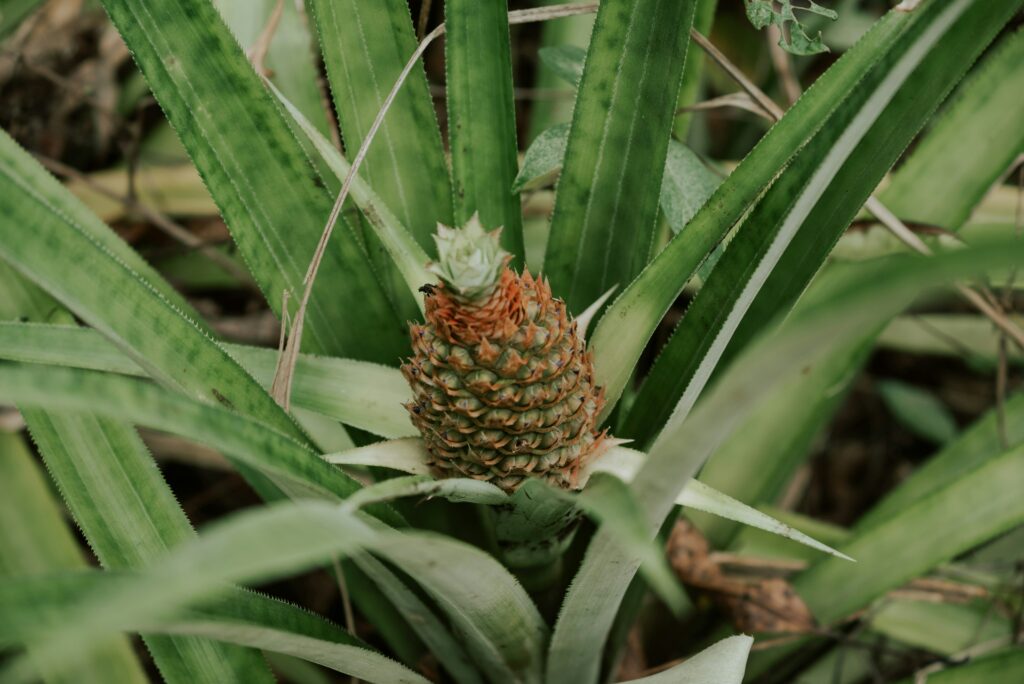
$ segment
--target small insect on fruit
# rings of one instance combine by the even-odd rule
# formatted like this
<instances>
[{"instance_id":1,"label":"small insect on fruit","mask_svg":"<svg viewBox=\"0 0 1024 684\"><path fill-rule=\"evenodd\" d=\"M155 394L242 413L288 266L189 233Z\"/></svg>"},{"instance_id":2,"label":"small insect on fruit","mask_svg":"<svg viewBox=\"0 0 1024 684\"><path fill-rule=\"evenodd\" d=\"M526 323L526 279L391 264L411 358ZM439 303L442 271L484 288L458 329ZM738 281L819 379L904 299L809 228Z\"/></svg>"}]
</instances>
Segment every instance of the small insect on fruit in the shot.
<instances>
[{"instance_id":1,"label":"small insect on fruit","mask_svg":"<svg viewBox=\"0 0 1024 684\"><path fill-rule=\"evenodd\" d=\"M576 488L580 467L595 454L605 436L595 428L604 401L602 389L594 386L592 358L561 300L552 297L548 283L527 273L517 274L508 266L511 256L499 246L500 229L487 233L475 215L463 229L439 226L436 238L440 259L429 269L440 277L439 284L424 286L427 324L411 324L414 355L401 368L414 393L414 401L406 405L431 454L431 464L440 476L469 477L488 481L513 492L526 478L537 477L564 488Z\"/></svg>"}]
</instances>

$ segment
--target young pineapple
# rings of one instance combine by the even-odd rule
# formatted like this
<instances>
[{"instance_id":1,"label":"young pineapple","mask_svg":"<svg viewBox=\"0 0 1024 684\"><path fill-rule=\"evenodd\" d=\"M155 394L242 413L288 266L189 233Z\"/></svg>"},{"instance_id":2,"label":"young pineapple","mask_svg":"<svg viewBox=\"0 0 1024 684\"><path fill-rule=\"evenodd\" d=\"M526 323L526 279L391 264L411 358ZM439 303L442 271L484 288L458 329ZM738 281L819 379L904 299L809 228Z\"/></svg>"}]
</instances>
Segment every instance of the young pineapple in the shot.
<instances>
[{"instance_id":1,"label":"young pineapple","mask_svg":"<svg viewBox=\"0 0 1024 684\"><path fill-rule=\"evenodd\" d=\"M604 437L594 429L603 404L603 390L593 385L592 359L560 299L552 297L548 283L525 272L520 276L507 266L512 256L499 247L499 229L487 234L475 215L462 230L440 226L436 238L440 259L429 269L441 279L437 286L426 286L426 325L410 324L414 355L401 369L414 391L414 400L406 406L426 445L439 476L474 478L489 481L511 493L527 478L543 478L562 488L575 488L580 467L596 450Z\"/></svg>"}]
</instances>

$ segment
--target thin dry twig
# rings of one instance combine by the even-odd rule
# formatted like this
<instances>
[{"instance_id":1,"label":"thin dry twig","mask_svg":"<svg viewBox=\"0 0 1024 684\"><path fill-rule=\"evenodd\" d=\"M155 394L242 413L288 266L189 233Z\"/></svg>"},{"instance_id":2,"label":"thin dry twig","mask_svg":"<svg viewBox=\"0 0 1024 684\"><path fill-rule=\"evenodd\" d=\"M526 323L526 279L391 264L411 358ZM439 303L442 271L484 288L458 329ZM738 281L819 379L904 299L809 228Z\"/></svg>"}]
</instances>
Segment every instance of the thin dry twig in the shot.
<instances>
[{"instance_id":1,"label":"thin dry twig","mask_svg":"<svg viewBox=\"0 0 1024 684\"><path fill-rule=\"evenodd\" d=\"M346 629L353 636L357 636L355 618L349 591L343 570L338 556L332 559L333 569L337 582L342 603ZM350 680L350 684L357 684L360 680L353 676Z\"/></svg>"},{"instance_id":2,"label":"thin dry twig","mask_svg":"<svg viewBox=\"0 0 1024 684\"><path fill-rule=\"evenodd\" d=\"M446 25L442 23L425 36L407 62L384 101L352 162L329 216L303 281L304 288L284 350L279 356L271 393L276 402L289 411L292 380L301 342L305 316L316 275L343 204L348 195L353 178L358 171L387 113L408 76L429 45L444 33ZM515 24L537 22L595 12L599 3L557 5L509 12L509 24Z\"/></svg>"},{"instance_id":3,"label":"thin dry twig","mask_svg":"<svg viewBox=\"0 0 1024 684\"><path fill-rule=\"evenodd\" d=\"M796 102L801 94L801 88L794 72L791 56L779 46L779 40L782 35L781 29L773 24L768 27L766 34L770 56L781 83L783 91L790 105Z\"/></svg>"},{"instance_id":4,"label":"thin dry twig","mask_svg":"<svg viewBox=\"0 0 1024 684\"><path fill-rule=\"evenodd\" d=\"M248 272L234 261L161 212L140 202L132 197L126 197L114 191L83 173L57 160L36 154L36 158L41 164L52 172L65 178L76 180L98 193L123 204L127 209L140 215L170 237L188 247L196 250L215 263L245 286L255 291L258 289Z\"/></svg>"},{"instance_id":5,"label":"thin dry twig","mask_svg":"<svg viewBox=\"0 0 1024 684\"><path fill-rule=\"evenodd\" d=\"M284 0L278 0L258 38L249 51L249 58L256 72L264 76L269 75L264 63L271 44L283 14L284 6Z\"/></svg>"},{"instance_id":6,"label":"thin dry twig","mask_svg":"<svg viewBox=\"0 0 1024 684\"><path fill-rule=\"evenodd\" d=\"M705 37L695 30L691 29L691 36L722 69L739 84L742 89L776 122L782 118L785 112ZM1024 332L1007 317L997 302L988 300L969 286L957 284L956 289L965 299L986 316L1002 331L1019 346L1024 350ZM932 255L931 249L893 213L874 196L870 196L865 204L865 208L899 239L914 250L924 255Z\"/></svg>"},{"instance_id":7,"label":"thin dry twig","mask_svg":"<svg viewBox=\"0 0 1024 684\"><path fill-rule=\"evenodd\" d=\"M731 107L746 110L764 118L770 119L769 115L745 92L737 92L720 96L691 105L678 108L675 114Z\"/></svg>"}]
</instances>

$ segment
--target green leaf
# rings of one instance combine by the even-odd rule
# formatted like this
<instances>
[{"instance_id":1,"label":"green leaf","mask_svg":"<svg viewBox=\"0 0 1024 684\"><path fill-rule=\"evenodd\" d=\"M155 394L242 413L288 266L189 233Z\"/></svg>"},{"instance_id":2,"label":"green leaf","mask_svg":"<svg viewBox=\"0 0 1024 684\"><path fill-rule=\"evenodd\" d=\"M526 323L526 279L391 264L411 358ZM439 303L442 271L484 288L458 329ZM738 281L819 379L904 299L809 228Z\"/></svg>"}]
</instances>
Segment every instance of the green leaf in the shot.
<instances>
[{"instance_id":1,"label":"green leaf","mask_svg":"<svg viewBox=\"0 0 1024 684\"><path fill-rule=\"evenodd\" d=\"M908 599L889 600L870 616L870 628L888 637L909 645L951 657L968 649L973 645L991 643L999 639L1011 639L1012 625L1006 617L993 610L992 606L983 601L964 605Z\"/></svg>"},{"instance_id":2,"label":"green leaf","mask_svg":"<svg viewBox=\"0 0 1024 684\"><path fill-rule=\"evenodd\" d=\"M698 480L691 479L674 501L675 505L704 512L753 527L794 541L813 549L852 560L792 527L720 492ZM626 483L631 483L647 458L643 453L621 447L614 447L602 454L588 466L583 475L583 482L592 473L607 473Z\"/></svg>"},{"instance_id":3,"label":"green leaf","mask_svg":"<svg viewBox=\"0 0 1024 684\"><path fill-rule=\"evenodd\" d=\"M440 497L453 502L468 502L485 505L499 505L507 502L508 495L499 488L490 483L466 478L435 479L426 475L413 475L393 478L368 486L346 499L343 509L354 511L369 504L388 501L406 497Z\"/></svg>"},{"instance_id":4,"label":"green leaf","mask_svg":"<svg viewBox=\"0 0 1024 684\"><path fill-rule=\"evenodd\" d=\"M485 228L503 227L501 238L502 246L513 255L515 267L522 268L524 253L519 195L511 190L518 165L507 0L448 0L445 4L445 46L448 123L452 161L455 224L464 225L476 211Z\"/></svg>"},{"instance_id":5,"label":"green leaf","mask_svg":"<svg viewBox=\"0 0 1024 684\"><path fill-rule=\"evenodd\" d=\"M915 434L935 443L942 444L948 443L956 437L957 431L956 422L950 410L929 391L895 380L882 380L877 385L880 396L893 416Z\"/></svg>"},{"instance_id":6,"label":"green leaf","mask_svg":"<svg viewBox=\"0 0 1024 684\"><path fill-rule=\"evenodd\" d=\"M344 143L349 154L353 155L362 143L385 98L417 45L408 5L404 0L314 0L310 5L318 34ZM430 253L434 251L432 237L438 222L450 224L452 215L449 177L435 112L423 68L417 65L403 84L361 166L359 174L414 237L422 249Z\"/></svg>"},{"instance_id":7,"label":"green leaf","mask_svg":"<svg viewBox=\"0 0 1024 684\"><path fill-rule=\"evenodd\" d=\"M891 518L914 503L955 482L1003 452L1004 448L999 428L998 409L992 409L941 450L858 520L857 530L866 530ZM1018 393L1007 399L1004 405L1006 437L1010 446L1024 443L1024 393Z\"/></svg>"},{"instance_id":8,"label":"green leaf","mask_svg":"<svg viewBox=\"0 0 1024 684\"><path fill-rule=\"evenodd\" d=\"M600 5L576 103L563 173L560 179L544 265L554 291L563 297L571 310L578 313L614 285L624 286L642 270L652 256L658 196L694 10L694 0L608 0Z\"/></svg>"},{"instance_id":9,"label":"green leaf","mask_svg":"<svg viewBox=\"0 0 1024 684\"><path fill-rule=\"evenodd\" d=\"M321 133L328 134L330 126L318 82L317 57L314 43L301 5L285 2L262 63L271 81L280 88L314 124ZM264 31L276 5L276 0L214 0L214 4L243 48L249 53Z\"/></svg>"},{"instance_id":10,"label":"green leaf","mask_svg":"<svg viewBox=\"0 0 1024 684\"><path fill-rule=\"evenodd\" d=\"M373 650L340 628L298 607L251 592L234 589L223 598L177 612L165 621L150 623L125 622L117 628L129 631L141 630L151 634L202 636L211 639L294 656L370 681L424 684L427 680ZM54 618L91 594L116 589L118 584L138 577L132 574L87 572L61 575L45 575L20 579L0 589L0 604L16 619L31 605L38 609L51 630L54 626ZM1 629L0 638L24 639L40 632L41 624L20 625L14 620Z\"/></svg>"},{"instance_id":11,"label":"green leaf","mask_svg":"<svg viewBox=\"0 0 1024 684\"><path fill-rule=\"evenodd\" d=\"M967 663L956 665L928 674L927 680L928 684L987 684L998 681L1014 681L1024 678L1024 650L1017 648L1011 648L996 653L973 659ZM914 678L901 681L900 684L914 684Z\"/></svg>"},{"instance_id":12,"label":"green leaf","mask_svg":"<svg viewBox=\"0 0 1024 684\"><path fill-rule=\"evenodd\" d=\"M66 570L83 569L88 566L72 534L65 524L60 506L49 490L45 478L19 436L0 430L0 478L5 484L5 494L0 500L0 587L10 586L14 577ZM40 668L39 673L47 683L76 682L103 684L110 682L142 683L147 681L143 668L136 658L127 640L115 638L96 652L95 656L82 664L71 678L52 677L47 674L45 660L36 660L33 652L29 653L30 660ZM30 622L39 620L39 608L30 602L26 611ZM5 617L2 623L12 622Z\"/></svg>"},{"instance_id":13,"label":"green leaf","mask_svg":"<svg viewBox=\"0 0 1024 684\"><path fill-rule=\"evenodd\" d=\"M417 45L408 5L404 0L369 2L362 0L319 0L309 4L317 29L341 133L347 153L354 158L391 89ZM421 253L434 253L433 236L438 222L450 224L452 216L450 181L435 112L422 66L418 63L401 87L369 149L359 171L359 179L380 195L381 201L410 232L409 238ZM361 223L371 261L404 320L415 316L401 276L408 274L392 262L393 250L375 228L380 221L378 214L366 210L357 198L356 202L365 210ZM328 183L334 193L341 188ZM432 278L415 284L414 290ZM427 257L418 263L422 269Z\"/></svg>"},{"instance_id":14,"label":"green leaf","mask_svg":"<svg viewBox=\"0 0 1024 684\"><path fill-rule=\"evenodd\" d=\"M679 112L684 108L696 104L703 88L705 56L702 48L696 42L691 41L687 53L684 69L683 81L676 103L677 113L674 124L673 133L675 139L683 142L687 141L693 112ZM693 28L704 36L711 36L718 0L697 0L693 24Z\"/></svg>"},{"instance_id":15,"label":"green leaf","mask_svg":"<svg viewBox=\"0 0 1024 684\"><path fill-rule=\"evenodd\" d=\"M640 684L671 684L682 682L689 684L741 684L743 678L747 657L753 642L753 637L742 635L724 639L687 659L682 663L652 675L630 681Z\"/></svg>"},{"instance_id":16,"label":"green leaf","mask_svg":"<svg viewBox=\"0 0 1024 684\"><path fill-rule=\"evenodd\" d=\"M537 76L534 86L538 89L546 89L558 94L554 97L539 99L532 103L530 110L528 133L527 140L532 141L541 132L554 124L570 120L574 103L574 95L571 89L563 87L561 77L555 74L544 62L542 57L537 70ZM592 14L582 14L546 22L541 25L541 47L539 52L549 48L559 48L571 45L585 50L591 35L594 18ZM560 0L543 0L537 4L551 5L560 4Z\"/></svg>"},{"instance_id":17,"label":"green leaf","mask_svg":"<svg viewBox=\"0 0 1024 684\"><path fill-rule=\"evenodd\" d=\"M707 167L699 157L687 146L675 140L670 140L660 195L660 205L665 218L674 233L680 233L721 183L721 179Z\"/></svg>"},{"instance_id":18,"label":"green leaf","mask_svg":"<svg viewBox=\"0 0 1024 684\"><path fill-rule=\"evenodd\" d=\"M829 557L814 565L794 580L794 586L817 618L824 624L829 624L864 606L887 591L1024 522L1024 499L1018 495L1024 487L1024 447L1016 447L924 497L895 514L854 536L841 550L859 559L855 572L848 564L836 563Z\"/></svg>"},{"instance_id":19,"label":"green leaf","mask_svg":"<svg viewBox=\"0 0 1024 684\"><path fill-rule=\"evenodd\" d=\"M660 208L674 233L679 233L707 200L721 181L688 147L674 140L670 139L659 198ZM561 171L569 133L569 124L558 124L542 132L526 151L523 164L513 186L514 190L529 190L553 184Z\"/></svg>"},{"instance_id":20,"label":"green leaf","mask_svg":"<svg viewBox=\"0 0 1024 684\"><path fill-rule=\"evenodd\" d=\"M794 6L790 0L744 0L747 16L755 28L763 29L770 25L778 26L780 34L778 45L788 52L797 55L810 55L829 51L822 42L820 33L814 37L808 36L805 29L796 14L795 10L804 11L834 20L838 18L838 13L821 6L810 0L808 6L800 5Z\"/></svg>"},{"instance_id":21,"label":"green leaf","mask_svg":"<svg viewBox=\"0 0 1024 684\"><path fill-rule=\"evenodd\" d=\"M373 526L329 503L309 501L276 504L237 514L206 530L197 540L178 547L139 578L126 580L71 607L60 624L37 642L58 665L91 648L98 639L125 624L137 624L164 619L184 606L217 592L226 582L258 582L306 569L335 555L371 551L410 574L434 598L463 635L471 652L489 677L502 681L536 681L546 628L528 596L496 561L477 549L444 537L422 533L400 533ZM25 670L21 660L4 672L12 681Z\"/></svg>"},{"instance_id":22,"label":"green leaf","mask_svg":"<svg viewBox=\"0 0 1024 684\"><path fill-rule=\"evenodd\" d=\"M293 401L297 409L312 411L387 438L396 438L414 435L416 431L402 405L411 398L411 390L397 369L364 362L301 354L297 365L293 390ZM147 375L141 367L94 331L75 326L11 322L0 322L0 358L29 363L63 366L131 375ZM224 345L228 352L266 388L270 386L276 365L277 351L242 345Z\"/></svg>"},{"instance_id":23,"label":"green leaf","mask_svg":"<svg viewBox=\"0 0 1024 684\"><path fill-rule=\"evenodd\" d=\"M583 73L583 66L586 56L586 50L582 47L575 45L559 45L555 46L543 47L538 50L538 56L542 63L556 75L574 87L578 87Z\"/></svg>"},{"instance_id":24,"label":"green leaf","mask_svg":"<svg viewBox=\"0 0 1024 684\"><path fill-rule=\"evenodd\" d=\"M372 227L377 238L389 255L392 266L396 268L404 279L404 283L409 293L416 299L422 314L423 298L418 291L423 284L433 282L437 278L426 269L430 258L406 227L398 220L385 203L361 177L356 176L350 185L350 194ZM336 176L341 184L349 172L351 165L331 143L311 125L301 112L278 91L273 90L289 114ZM431 223L432 230L436 223Z\"/></svg>"},{"instance_id":25,"label":"green leaf","mask_svg":"<svg viewBox=\"0 0 1024 684\"><path fill-rule=\"evenodd\" d=\"M1024 89L1024 71L1019 67L1024 60L1024 31L1018 29L999 43L979 67L964 83L952 102L907 160L893 175L891 182L880 195L883 202L901 218L958 230L969 217L973 209L1019 154L1024 153L1024 131L1018 123L1024 116L1024 99L1018 96Z\"/></svg>"},{"instance_id":26,"label":"green leaf","mask_svg":"<svg viewBox=\"0 0 1024 684\"><path fill-rule=\"evenodd\" d=\"M924 287L1014 261L1024 256L1024 247L1006 242L929 258L893 258L864 266L831 291L829 298L792 319L783 330L758 342L728 369L686 421L670 422L631 486L635 497L647 511L651 537L694 472L720 442L738 427L760 400L765 399L783 380L845 338L881 322L906 305ZM638 566L636 559L623 554L608 535L598 531L570 588L553 635L548 660L548 677L556 680L567 672L583 683L595 678L594 645L604 643L618 606ZM861 567L834 557L835 565ZM843 548L844 552L860 560L849 548Z\"/></svg>"},{"instance_id":27,"label":"green leaf","mask_svg":"<svg viewBox=\"0 0 1024 684\"><path fill-rule=\"evenodd\" d=\"M96 328L162 384L214 404L223 404L297 436L302 435L292 420L248 374L178 306L161 291L170 287L158 278L152 282L131 264L142 261L139 257L123 258L131 249L89 215L54 178L50 176L6 134L0 132L0 196L5 198L5 214L0 220L0 255L18 272L47 291L80 318ZM23 231L26 224L34 227L30 232Z\"/></svg>"},{"instance_id":28,"label":"green leaf","mask_svg":"<svg viewBox=\"0 0 1024 684\"><path fill-rule=\"evenodd\" d=\"M810 361L776 390L772 400L757 407L745 423L718 447L701 470L699 480L739 500L753 505L777 500L793 473L806 459L822 428L842 405L851 380L872 349L871 340L855 339L848 344L840 345L814 361ZM738 525L722 518L693 512L688 516L702 531L714 548L726 548L740 530Z\"/></svg>"},{"instance_id":29,"label":"green leaf","mask_svg":"<svg viewBox=\"0 0 1024 684\"><path fill-rule=\"evenodd\" d=\"M361 555L354 560L363 574L371 578L375 586L387 600L389 606L399 613L440 663L459 684L481 684L483 679L466 652L463 641L452 634L451 628L440 619L421 597L383 563L369 555ZM374 618L373 623L378 630L385 631L379 621ZM350 590L355 597L359 588L350 586Z\"/></svg>"},{"instance_id":30,"label":"green leaf","mask_svg":"<svg viewBox=\"0 0 1024 684\"><path fill-rule=\"evenodd\" d=\"M1015 9L1017 0L980 10L975 2L963 0L948 4L931 4L913 13L915 21L905 36L858 82L821 131L797 155L743 223L649 373L620 431L620 436L649 440L671 414L689 412L717 366L725 364L782 312L790 308L820 268L832 247L887 171L938 104Z\"/></svg>"},{"instance_id":31,"label":"green leaf","mask_svg":"<svg viewBox=\"0 0 1024 684\"><path fill-rule=\"evenodd\" d=\"M881 333L877 342L882 347L922 355L962 358L973 368L987 371L995 368L998 362L1000 332L994 328L991 321L981 315L963 314L915 314L909 316L897 317ZM1024 365L1024 351L1012 345L1006 351L1009 362L1016 365ZM1024 316L1010 317L1019 326L1024 326Z\"/></svg>"},{"instance_id":32,"label":"green leaf","mask_svg":"<svg viewBox=\"0 0 1024 684\"><path fill-rule=\"evenodd\" d=\"M209 0L139 5L128 0L104 0L103 4L130 49L154 93L204 179L250 269L273 310L280 315L284 290L290 291L293 312L297 306L307 268L324 227L333 200L308 159L272 95L265 88ZM407 347L402 329L370 267L364 251L343 217L321 264L305 323L307 349L390 363L403 354Z\"/></svg>"},{"instance_id":33,"label":"green leaf","mask_svg":"<svg viewBox=\"0 0 1024 684\"><path fill-rule=\"evenodd\" d=\"M512 186L514 192L539 188L554 184L561 171L566 149L570 126L567 122L553 126L541 132L531 144L524 155L523 164Z\"/></svg>"},{"instance_id":34,"label":"green leaf","mask_svg":"<svg viewBox=\"0 0 1024 684\"><path fill-rule=\"evenodd\" d=\"M141 440L131 426L85 413L50 413L37 409L22 408L22 414L51 474L71 512L103 567L117 569L141 568L174 546L195 536L191 526ZM272 682L272 677L258 654L228 647L199 638L146 636L146 643L164 679L169 682L193 682L197 680L228 682Z\"/></svg>"},{"instance_id":35,"label":"green leaf","mask_svg":"<svg viewBox=\"0 0 1024 684\"><path fill-rule=\"evenodd\" d=\"M44 407L48 410L78 412L85 411L180 435L207 445L242 463L257 469L290 488L296 495L344 499L361 487L337 469L326 464L305 444L263 423L220 407L206 405L169 392L145 380L81 370L8 363L0 365L0 399L25 407ZM401 521L392 513L383 517L394 524Z\"/></svg>"},{"instance_id":36,"label":"green leaf","mask_svg":"<svg viewBox=\"0 0 1024 684\"><path fill-rule=\"evenodd\" d=\"M42 0L7 0L0 10L0 38L4 38L10 33L14 31L28 15L34 11L42 2Z\"/></svg>"},{"instance_id":37,"label":"green leaf","mask_svg":"<svg viewBox=\"0 0 1024 684\"><path fill-rule=\"evenodd\" d=\"M766 135L721 185L688 225L684 236L675 236L641 274L621 292L598 323L590 342L594 355L596 382L606 390L606 415L614 406L632 375L637 362L657 326L702 262L778 175L780 169L813 137L849 94L850 90L881 56L898 44L918 13L890 12L813 84L804 95Z\"/></svg>"}]
</instances>

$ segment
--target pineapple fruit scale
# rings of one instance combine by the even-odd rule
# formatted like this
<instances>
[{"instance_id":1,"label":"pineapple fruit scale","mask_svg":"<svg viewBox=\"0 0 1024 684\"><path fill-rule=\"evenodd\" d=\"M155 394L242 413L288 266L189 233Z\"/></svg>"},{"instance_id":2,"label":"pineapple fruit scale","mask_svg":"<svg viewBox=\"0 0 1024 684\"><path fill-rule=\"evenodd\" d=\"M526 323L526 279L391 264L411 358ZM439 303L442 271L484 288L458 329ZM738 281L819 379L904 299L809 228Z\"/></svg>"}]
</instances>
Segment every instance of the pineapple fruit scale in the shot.
<instances>
[{"instance_id":1,"label":"pineapple fruit scale","mask_svg":"<svg viewBox=\"0 0 1024 684\"><path fill-rule=\"evenodd\" d=\"M440 477L468 477L491 482L510 493L528 478L542 478L561 488L576 489L581 466L596 454L605 436L595 429L604 402L603 389L594 386L592 359L562 300L552 297L548 283L525 272L520 276L508 266L511 256L499 247L500 229L487 233L475 215L463 229L440 226L436 238L440 259L429 267L441 282L424 288L426 324L410 324L414 355L401 368L413 391L414 400L405 405L430 454L431 465Z\"/></svg>"}]
</instances>

